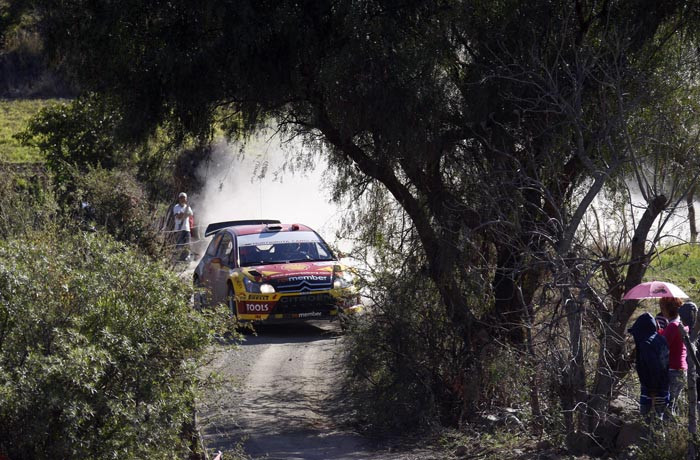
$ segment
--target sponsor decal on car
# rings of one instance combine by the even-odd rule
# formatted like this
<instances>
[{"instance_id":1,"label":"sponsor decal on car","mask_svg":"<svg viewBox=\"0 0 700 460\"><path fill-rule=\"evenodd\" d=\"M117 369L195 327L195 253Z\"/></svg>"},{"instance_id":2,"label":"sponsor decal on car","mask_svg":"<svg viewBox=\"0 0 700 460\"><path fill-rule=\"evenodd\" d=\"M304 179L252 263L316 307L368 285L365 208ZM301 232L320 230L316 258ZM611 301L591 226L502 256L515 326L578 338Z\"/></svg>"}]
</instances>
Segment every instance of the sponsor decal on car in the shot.
<instances>
[{"instance_id":1,"label":"sponsor decal on car","mask_svg":"<svg viewBox=\"0 0 700 460\"><path fill-rule=\"evenodd\" d=\"M245 303L244 305L246 312L251 313L266 313L270 311L271 307L270 303L264 303Z\"/></svg>"},{"instance_id":2,"label":"sponsor decal on car","mask_svg":"<svg viewBox=\"0 0 700 460\"><path fill-rule=\"evenodd\" d=\"M288 273L272 271L263 271L262 273L265 279L275 280L276 279L285 279L289 277ZM314 272L307 272L302 275L295 275L298 276L303 276L301 277L310 276L325 277L326 280L330 275L325 272L316 271ZM292 274L292 278L296 277Z\"/></svg>"},{"instance_id":3,"label":"sponsor decal on car","mask_svg":"<svg viewBox=\"0 0 700 460\"><path fill-rule=\"evenodd\" d=\"M330 277L328 276L322 276L310 274L311 275L292 276L288 278L288 281L328 281Z\"/></svg>"},{"instance_id":4,"label":"sponsor decal on car","mask_svg":"<svg viewBox=\"0 0 700 460\"><path fill-rule=\"evenodd\" d=\"M322 316L322 313L320 312L308 312L306 313L298 313L297 317L298 316L300 318L313 317Z\"/></svg>"},{"instance_id":5,"label":"sponsor decal on car","mask_svg":"<svg viewBox=\"0 0 700 460\"><path fill-rule=\"evenodd\" d=\"M247 296L247 300L254 301L266 301L270 300L270 295L264 294L248 294Z\"/></svg>"}]
</instances>

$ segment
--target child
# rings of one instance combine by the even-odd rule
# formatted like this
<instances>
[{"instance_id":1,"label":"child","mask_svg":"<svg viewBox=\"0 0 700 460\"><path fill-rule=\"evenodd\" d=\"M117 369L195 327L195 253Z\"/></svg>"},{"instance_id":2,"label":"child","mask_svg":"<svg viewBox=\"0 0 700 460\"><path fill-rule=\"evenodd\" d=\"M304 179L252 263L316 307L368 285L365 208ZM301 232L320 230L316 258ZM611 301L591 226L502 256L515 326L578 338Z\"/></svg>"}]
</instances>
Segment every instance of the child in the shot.
<instances>
[{"instance_id":1,"label":"child","mask_svg":"<svg viewBox=\"0 0 700 460\"><path fill-rule=\"evenodd\" d=\"M666 408L669 404L669 348L665 338L657 333L657 325L653 316L649 313L643 313L628 331L634 337L636 348L636 368L639 378L641 388L640 405L640 413L648 418L653 408L656 416L661 420Z\"/></svg>"}]
</instances>

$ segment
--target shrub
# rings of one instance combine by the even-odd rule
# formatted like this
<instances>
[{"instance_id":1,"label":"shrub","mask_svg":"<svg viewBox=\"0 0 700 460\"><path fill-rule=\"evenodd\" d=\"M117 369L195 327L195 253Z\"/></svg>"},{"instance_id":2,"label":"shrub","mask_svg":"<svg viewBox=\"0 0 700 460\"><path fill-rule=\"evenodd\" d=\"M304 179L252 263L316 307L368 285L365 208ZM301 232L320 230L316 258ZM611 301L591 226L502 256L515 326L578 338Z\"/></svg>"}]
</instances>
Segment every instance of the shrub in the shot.
<instances>
[{"instance_id":1,"label":"shrub","mask_svg":"<svg viewBox=\"0 0 700 460\"><path fill-rule=\"evenodd\" d=\"M182 455L187 447L181 437L182 425L190 419L196 382L195 363L209 341L207 322L189 307L190 285L166 270L101 234L66 231L49 231L19 239L0 241L0 451L13 459L108 458L173 458Z\"/></svg>"},{"instance_id":2,"label":"shrub","mask_svg":"<svg viewBox=\"0 0 700 460\"><path fill-rule=\"evenodd\" d=\"M69 204L72 208L78 210L81 206L81 202L89 203L90 212L84 213L80 218L94 221L99 228L114 236L117 240L137 245L150 255L155 256L161 247L157 225L157 219L142 185L130 172L119 170L108 170L98 167L90 167L84 175L76 174L75 181L76 192L73 196L74 203Z\"/></svg>"},{"instance_id":3,"label":"shrub","mask_svg":"<svg viewBox=\"0 0 700 460\"><path fill-rule=\"evenodd\" d=\"M673 460L687 458L687 454L689 435L685 419L667 420L663 425L650 428L647 436L642 445L638 448L637 457L638 460Z\"/></svg>"},{"instance_id":4,"label":"shrub","mask_svg":"<svg viewBox=\"0 0 700 460\"><path fill-rule=\"evenodd\" d=\"M459 410L462 394L457 370L463 348L462 342L441 312L437 295L424 280L387 277L374 282L371 289L375 298L375 304L369 308L366 314L350 322L347 334L350 394L361 426L372 432L415 431L439 421L452 420L459 415L454 413L455 406Z\"/></svg>"},{"instance_id":5,"label":"shrub","mask_svg":"<svg viewBox=\"0 0 700 460\"><path fill-rule=\"evenodd\" d=\"M527 403L530 374L521 364L522 356L490 338L485 326L477 331L472 339L477 342L478 355L471 355L461 333L447 317L439 296L434 286L418 268L411 266L409 261L400 271L380 273L372 279L368 288L374 299L366 314L349 323L347 339L349 371L348 380L351 398L359 418L358 423L371 432L413 432L433 426L458 426L471 420L479 411L497 407L524 407ZM476 295L472 300L477 305Z\"/></svg>"},{"instance_id":6,"label":"shrub","mask_svg":"<svg viewBox=\"0 0 700 460\"><path fill-rule=\"evenodd\" d=\"M88 95L66 103L56 104L43 109L31 119L25 131L17 134L17 138L25 145L36 146L45 158L47 167L52 171L59 186L69 185L73 176L71 167L83 171L89 166L99 166L110 169L128 165L136 152L119 142L118 127L121 118L117 110L92 95Z\"/></svg>"},{"instance_id":7,"label":"shrub","mask_svg":"<svg viewBox=\"0 0 700 460\"><path fill-rule=\"evenodd\" d=\"M27 232L41 228L56 219L57 204L49 186L50 181L40 166L30 166L26 168L12 167L8 165L4 165L0 174L0 195L2 199L0 203L0 238L7 238L24 234Z\"/></svg>"}]
</instances>

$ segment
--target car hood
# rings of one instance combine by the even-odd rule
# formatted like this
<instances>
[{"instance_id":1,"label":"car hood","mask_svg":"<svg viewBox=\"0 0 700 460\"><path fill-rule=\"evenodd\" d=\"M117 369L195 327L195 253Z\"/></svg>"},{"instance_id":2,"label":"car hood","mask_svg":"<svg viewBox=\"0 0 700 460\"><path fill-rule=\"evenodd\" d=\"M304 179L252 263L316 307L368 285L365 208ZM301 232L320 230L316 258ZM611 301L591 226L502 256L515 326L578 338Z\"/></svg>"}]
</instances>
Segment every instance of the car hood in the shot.
<instances>
[{"instance_id":1,"label":"car hood","mask_svg":"<svg viewBox=\"0 0 700 460\"><path fill-rule=\"evenodd\" d=\"M300 281L318 281L331 280L335 271L341 271L342 269L337 261L321 261L317 262L307 262L261 265L241 268L243 273L259 282L295 280Z\"/></svg>"}]
</instances>

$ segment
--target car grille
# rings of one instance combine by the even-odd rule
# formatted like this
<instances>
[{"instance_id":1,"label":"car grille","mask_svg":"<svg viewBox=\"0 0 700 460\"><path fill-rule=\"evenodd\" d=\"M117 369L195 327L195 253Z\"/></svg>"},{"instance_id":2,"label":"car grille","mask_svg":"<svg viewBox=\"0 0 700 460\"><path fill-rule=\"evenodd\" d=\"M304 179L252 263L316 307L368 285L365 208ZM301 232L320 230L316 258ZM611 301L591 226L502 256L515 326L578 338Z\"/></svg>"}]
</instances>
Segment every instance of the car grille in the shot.
<instances>
[{"instance_id":1,"label":"car grille","mask_svg":"<svg viewBox=\"0 0 700 460\"><path fill-rule=\"evenodd\" d=\"M336 308L336 299L329 294L305 294L307 295L291 296L282 296L276 306L275 313L285 314L286 313L300 313L320 311L327 311Z\"/></svg>"},{"instance_id":2,"label":"car grille","mask_svg":"<svg viewBox=\"0 0 700 460\"><path fill-rule=\"evenodd\" d=\"M324 277L320 280L309 280L305 279L301 280L288 280L275 282L271 283L275 289L276 292L284 293L299 292L308 292L328 290L332 288L332 278L330 277Z\"/></svg>"}]
</instances>

